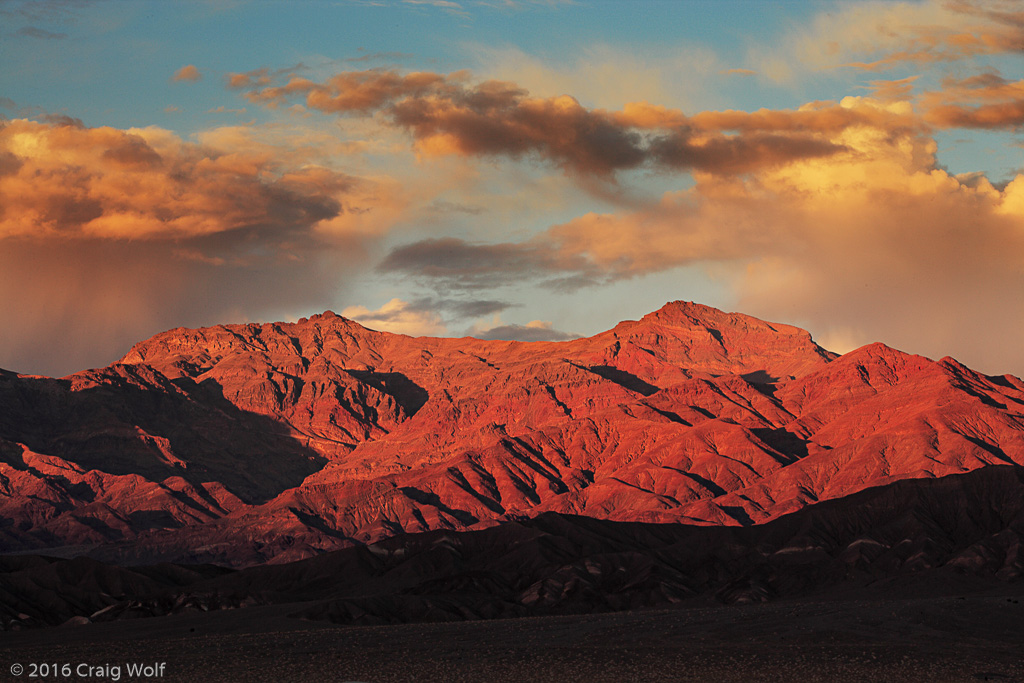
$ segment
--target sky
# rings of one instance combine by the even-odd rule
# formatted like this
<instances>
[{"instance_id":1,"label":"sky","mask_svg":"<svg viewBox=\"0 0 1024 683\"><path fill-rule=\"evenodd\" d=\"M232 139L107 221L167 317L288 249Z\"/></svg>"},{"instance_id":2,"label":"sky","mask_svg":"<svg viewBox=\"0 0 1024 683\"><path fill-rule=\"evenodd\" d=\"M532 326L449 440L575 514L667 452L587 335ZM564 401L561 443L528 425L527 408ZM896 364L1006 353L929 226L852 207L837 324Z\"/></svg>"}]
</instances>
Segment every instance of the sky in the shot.
<instances>
[{"instance_id":1,"label":"sky","mask_svg":"<svg viewBox=\"0 0 1024 683\"><path fill-rule=\"evenodd\" d=\"M553 341L591 335L680 299L801 326L826 348L842 353L875 341L937 359L949 355L984 373L1024 375L1024 79L1024 5L1001 0L831 2L535 0L182 0L0 0L0 368L55 377L116 361L136 342L169 328L258 321L292 321L329 309L375 329L414 335Z\"/></svg>"}]
</instances>

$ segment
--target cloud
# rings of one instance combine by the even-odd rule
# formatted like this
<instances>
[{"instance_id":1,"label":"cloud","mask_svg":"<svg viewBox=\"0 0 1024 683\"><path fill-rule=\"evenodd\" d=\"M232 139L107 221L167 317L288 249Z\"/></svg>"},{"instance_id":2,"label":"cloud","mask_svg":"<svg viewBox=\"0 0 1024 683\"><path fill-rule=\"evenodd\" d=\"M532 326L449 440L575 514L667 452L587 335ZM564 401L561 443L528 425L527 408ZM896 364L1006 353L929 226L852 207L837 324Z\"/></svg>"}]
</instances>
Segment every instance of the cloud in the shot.
<instances>
[{"instance_id":1,"label":"cloud","mask_svg":"<svg viewBox=\"0 0 1024 683\"><path fill-rule=\"evenodd\" d=\"M92 4L94 0L7 0L0 5L0 16L14 16L36 22L67 22L74 21L80 17L76 11Z\"/></svg>"},{"instance_id":2,"label":"cloud","mask_svg":"<svg viewBox=\"0 0 1024 683\"><path fill-rule=\"evenodd\" d=\"M43 122L19 119L0 124L0 306L5 312L4 324L20 333L0 336L0 366L15 370L62 373L111 362L134 342L167 327L244 320L263 312L322 305L343 291L347 273L357 273L370 247L403 211L386 180L357 178L311 163L310 151L259 141L252 130L222 129L206 132L199 143L187 142L162 129L89 128L72 119ZM53 349L62 340L71 340L56 355Z\"/></svg>"},{"instance_id":3,"label":"cloud","mask_svg":"<svg viewBox=\"0 0 1024 683\"><path fill-rule=\"evenodd\" d=\"M283 85L247 85L249 101L274 107L300 96L308 108L331 114L365 116L383 114L384 120L411 133L421 154L511 158L538 157L555 164L570 174L611 180L616 172L648 166L681 171L695 170L723 174L741 173L802 158L816 158L840 153L842 147L823 137L814 125L827 119L835 126L854 125L864 113L846 111L836 105L811 111L759 113L721 112L730 121L716 124L713 113L690 119L678 111L638 102L615 112L586 108L570 95L537 99L514 83L493 81L471 84L467 73L439 74L371 70L340 73L320 83L292 73ZM742 129L740 134L723 134L724 129Z\"/></svg>"},{"instance_id":4,"label":"cloud","mask_svg":"<svg viewBox=\"0 0 1024 683\"><path fill-rule=\"evenodd\" d=\"M948 78L943 81L941 90L925 93L921 101L925 120L939 128L1016 129L1024 125L1024 80L1008 81L996 70L988 70L963 79Z\"/></svg>"},{"instance_id":5,"label":"cloud","mask_svg":"<svg viewBox=\"0 0 1024 683\"><path fill-rule=\"evenodd\" d=\"M402 4L413 6L435 7L453 15L465 18L470 16L461 4L448 0L401 0Z\"/></svg>"},{"instance_id":6,"label":"cloud","mask_svg":"<svg viewBox=\"0 0 1024 683\"><path fill-rule=\"evenodd\" d=\"M505 324L483 329L475 328L470 331L470 336L480 339L489 340L505 340L531 342L544 341L562 341L576 339L579 335L567 333L554 329L551 322L547 321L535 320L524 325L514 324Z\"/></svg>"},{"instance_id":7,"label":"cloud","mask_svg":"<svg viewBox=\"0 0 1024 683\"><path fill-rule=\"evenodd\" d=\"M936 64L977 60L988 56L1024 53L1024 28L1016 0L867 0L853 3L833 3L821 12L809 23L794 29L770 46L753 46L747 54L746 62L759 65L761 73L778 81L793 81L798 73L839 68L878 72L903 67L921 69Z\"/></svg>"},{"instance_id":8,"label":"cloud","mask_svg":"<svg viewBox=\"0 0 1024 683\"><path fill-rule=\"evenodd\" d=\"M851 53L860 53L877 57L868 61L851 61L842 65L873 71L887 69L902 63L919 65L960 60L983 55L1021 52L1024 27L1007 13L998 11L1001 2L955 0L947 3L933 0L929 2L865 3L849 7L837 13L820 17L816 25L817 41L826 41L834 37L838 39L838 47L826 44L825 51L841 56Z\"/></svg>"},{"instance_id":9,"label":"cloud","mask_svg":"<svg viewBox=\"0 0 1024 683\"><path fill-rule=\"evenodd\" d=\"M561 275L566 272L577 274L592 267L581 257L564 257L551 250L547 243L514 243L480 244L468 242L458 238L447 237L427 239L394 248L377 266L378 272L400 274L428 281L435 287L458 290L487 289L538 278L561 280Z\"/></svg>"},{"instance_id":10,"label":"cloud","mask_svg":"<svg viewBox=\"0 0 1024 683\"><path fill-rule=\"evenodd\" d=\"M717 55L708 48L688 44L653 50L621 47L602 43L589 43L584 46L578 46L571 57L546 60L512 46L487 44L471 44L466 49L477 64L476 71L488 74L493 79L513 82L536 96L550 97L569 93L590 107L617 109L629 102L648 101L689 109L708 106L717 103L717 88L722 65ZM678 78L679 73L685 73L687 78Z\"/></svg>"},{"instance_id":11,"label":"cloud","mask_svg":"<svg viewBox=\"0 0 1024 683\"><path fill-rule=\"evenodd\" d=\"M483 300L443 300L436 303L438 307L451 309L456 319L474 318L499 313L515 305L505 301L485 299Z\"/></svg>"},{"instance_id":12,"label":"cloud","mask_svg":"<svg viewBox=\"0 0 1024 683\"><path fill-rule=\"evenodd\" d=\"M239 108L227 108L223 105L217 106L219 107L209 109L206 113L226 113L243 114L247 111L245 107Z\"/></svg>"},{"instance_id":13,"label":"cloud","mask_svg":"<svg viewBox=\"0 0 1024 683\"><path fill-rule=\"evenodd\" d=\"M929 110L926 117L928 121L940 127L990 129L1016 129L1024 125L1024 98L1009 101L971 107L967 106L941 105Z\"/></svg>"},{"instance_id":14,"label":"cloud","mask_svg":"<svg viewBox=\"0 0 1024 683\"><path fill-rule=\"evenodd\" d=\"M413 336L445 336L450 333L445 318L456 320L474 319L497 314L515 305L508 302L492 299L452 298L422 297L409 301L393 298L375 311L360 305L350 306L342 311L342 315L372 329Z\"/></svg>"},{"instance_id":15,"label":"cloud","mask_svg":"<svg viewBox=\"0 0 1024 683\"><path fill-rule=\"evenodd\" d=\"M400 299L395 297L373 312L364 306L351 306L343 310L341 315L372 329L411 336L444 336L448 332L440 315L432 311L419 309Z\"/></svg>"},{"instance_id":16,"label":"cloud","mask_svg":"<svg viewBox=\"0 0 1024 683\"><path fill-rule=\"evenodd\" d=\"M193 82L199 81L203 76L195 65L189 64L178 69L173 75L172 80L178 82L184 81Z\"/></svg>"},{"instance_id":17,"label":"cloud","mask_svg":"<svg viewBox=\"0 0 1024 683\"><path fill-rule=\"evenodd\" d=\"M268 86L277 78L284 76L290 76L307 68L301 62L293 66L281 68L273 71L265 67L260 68L246 72L228 73L225 77L226 86L231 89L241 89Z\"/></svg>"},{"instance_id":18,"label":"cloud","mask_svg":"<svg viewBox=\"0 0 1024 683\"><path fill-rule=\"evenodd\" d=\"M659 202L635 210L581 215L521 242L477 243L448 238L422 241L394 249L380 269L415 276L427 284L480 291L525 281L565 289L639 277L684 266L704 267L734 292L740 309L762 317L802 324L830 343L844 345L880 340L908 351L939 357L949 354L988 373L1024 372L1017 342L1024 331L1024 175L1000 189L979 174L957 177L943 170L935 160L936 145L927 130L915 125L909 104L850 97L839 104L848 114L817 106L798 112L711 113L692 117L691 121L743 130L784 130L789 126L812 125L842 151L827 156L796 158L740 176L696 172L692 188L665 193Z\"/></svg>"},{"instance_id":19,"label":"cloud","mask_svg":"<svg viewBox=\"0 0 1024 683\"><path fill-rule=\"evenodd\" d=\"M25 26L17 31L17 35L41 39L50 40L67 38L67 34L62 32L52 32L32 26Z\"/></svg>"},{"instance_id":20,"label":"cloud","mask_svg":"<svg viewBox=\"0 0 1024 683\"><path fill-rule=\"evenodd\" d=\"M485 211L484 207L477 206L473 206L442 200L435 200L428 208L429 211L440 213L459 213L471 215L479 215Z\"/></svg>"},{"instance_id":21,"label":"cloud","mask_svg":"<svg viewBox=\"0 0 1024 683\"><path fill-rule=\"evenodd\" d=\"M271 216L276 226L295 226L303 229L337 216L343 209L338 198L356 183L353 179L321 169L276 168L275 161L260 154L247 154L243 151L220 152L183 142L172 134L156 128L121 130L107 127L87 129L75 120L51 124L15 119L0 129L0 146L21 161L20 172L3 178L0 190L5 210L0 222L0 237L53 238L69 239L81 237L147 239L184 238L258 228Z\"/></svg>"},{"instance_id":22,"label":"cloud","mask_svg":"<svg viewBox=\"0 0 1024 683\"><path fill-rule=\"evenodd\" d=\"M907 78L892 80L876 80L870 82L871 97L880 101L888 102L901 101L910 101L915 82L920 77L916 75Z\"/></svg>"}]
</instances>

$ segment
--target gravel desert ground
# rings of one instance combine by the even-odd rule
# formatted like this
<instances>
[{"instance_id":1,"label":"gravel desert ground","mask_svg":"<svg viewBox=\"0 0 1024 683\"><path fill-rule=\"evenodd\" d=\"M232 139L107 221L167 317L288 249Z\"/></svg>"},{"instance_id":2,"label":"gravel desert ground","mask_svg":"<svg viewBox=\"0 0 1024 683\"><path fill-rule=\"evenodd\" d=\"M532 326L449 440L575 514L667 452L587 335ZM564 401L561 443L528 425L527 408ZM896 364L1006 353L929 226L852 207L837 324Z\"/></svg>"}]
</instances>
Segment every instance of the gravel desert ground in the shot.
<instances>
[{"instance_id":1,"label":"gravel desert ground","mask_svg":"<svg viewBox=\"0 0 1024 683\"><path fill-rule=\"evenodd\" d=\"M121 666L121 680L128 680L125 664L166 662L165 681L364 681L372 683L415 681L488 682L607 681L1024 681L1024 586L1009 585L996 592L907 599L808 599L741 606L691 603L680 608L607 614L367 627L340 627L288 618L297 604L2 634L0 645L3 675L19 681L9 673L13 664L49 663Z\"/></svg>"}]
</instances>

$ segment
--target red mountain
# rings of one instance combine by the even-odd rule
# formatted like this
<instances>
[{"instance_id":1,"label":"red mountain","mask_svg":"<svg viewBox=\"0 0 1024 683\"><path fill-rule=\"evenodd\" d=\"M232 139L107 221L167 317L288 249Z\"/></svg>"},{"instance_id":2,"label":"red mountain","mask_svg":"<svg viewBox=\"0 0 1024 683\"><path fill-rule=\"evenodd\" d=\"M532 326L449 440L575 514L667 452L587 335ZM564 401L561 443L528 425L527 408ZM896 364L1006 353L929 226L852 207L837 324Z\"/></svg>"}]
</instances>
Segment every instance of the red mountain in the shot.
<instances>
[{"instance_id":1,"label":"red mountain","mask_svg":"<svg viewBox=\"0 0 1024 683\"><path fill-rule=\"evenodd\" d=\"M376 332L328 312L294 324L237 325L172 330L136 345L118 364L57 379L0 373L0 551L66 546L105 559L190 559L237 564L287 560L409 531L479 527L553 511L616 520L742 525L770 520L813 503L908 478L938 477L997 464L1024 464L1024 382L1012 376L986 377L948 358L937 362L874 344L839 357L815 345L807 331L679 301L591 338L562 342L521 342L420 338Z\"/></svg>"}]
</instances>

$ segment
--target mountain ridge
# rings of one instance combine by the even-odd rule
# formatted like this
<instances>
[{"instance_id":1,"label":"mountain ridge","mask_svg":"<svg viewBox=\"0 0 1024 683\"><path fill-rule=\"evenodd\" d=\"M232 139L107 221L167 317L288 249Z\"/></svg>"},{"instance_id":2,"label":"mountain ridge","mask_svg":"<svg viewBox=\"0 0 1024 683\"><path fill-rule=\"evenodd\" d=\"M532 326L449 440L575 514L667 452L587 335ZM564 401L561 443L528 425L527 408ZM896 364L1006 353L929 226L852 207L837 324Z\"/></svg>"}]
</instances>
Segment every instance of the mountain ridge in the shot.
<instances>
[{"instance_id":1,"label":"mountain ridge","mask_svg":"<svg viewBox=\"0 0 1024 683\"><path fill-rule=\"evenodd\" d=\"M135 345L118 363L56 379L0 372L0 549L19 551L74 544L102 557L211 560L238 565L293 559L411 531L476 528L550 512L632 521L738 525L767 521L817 502L907 478L944 476L997 464L1024 464L1024 382L1011 376L986 377L947 357L937 362L874 343L840 356L819 347L805 330L680 300L591 337L553 343L417 337L373 331L330 311L294 322L170 329Z\"/></svg>"}]
</instances>

